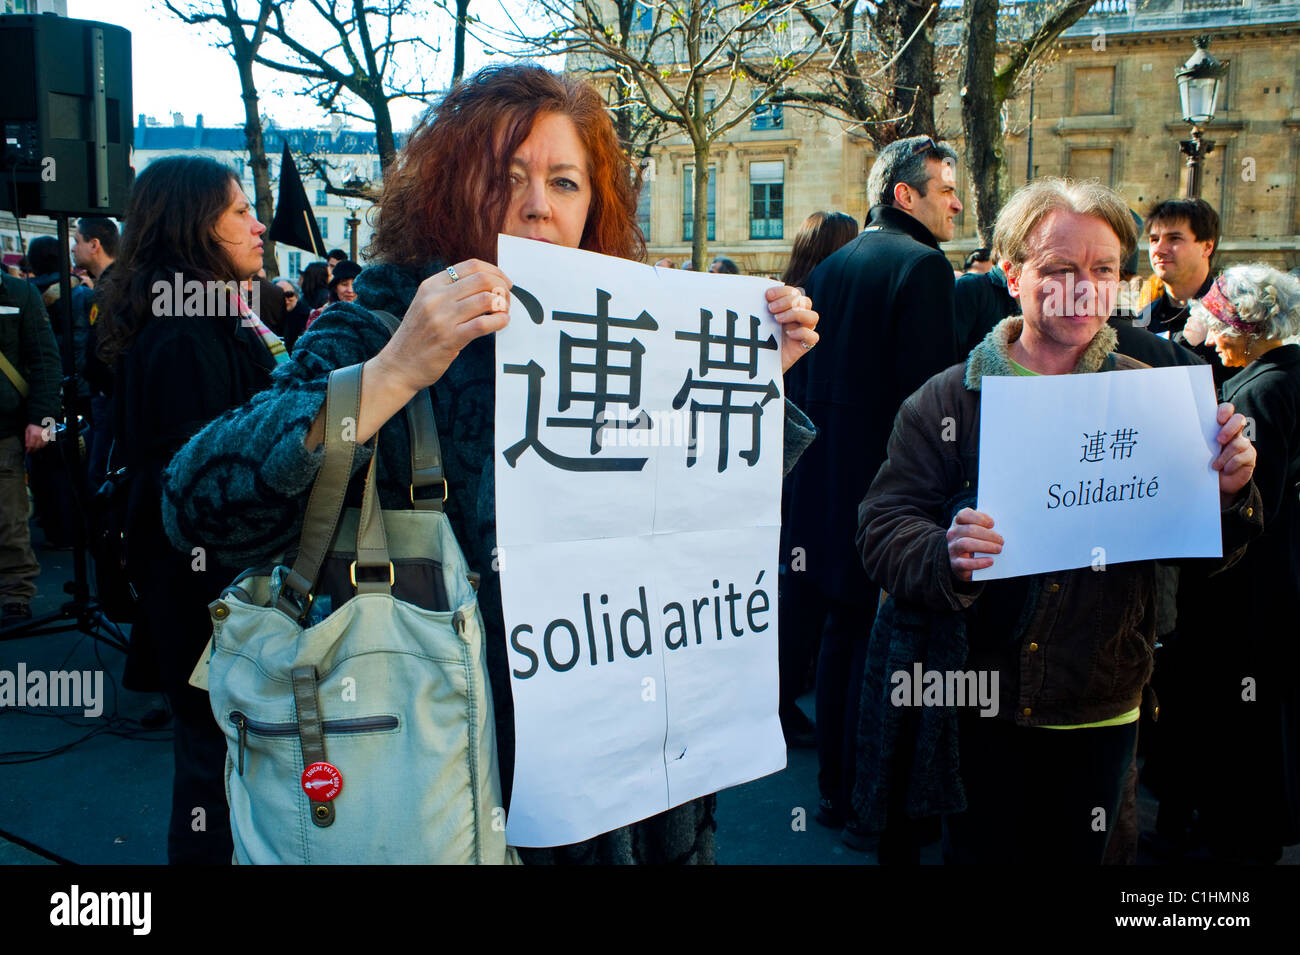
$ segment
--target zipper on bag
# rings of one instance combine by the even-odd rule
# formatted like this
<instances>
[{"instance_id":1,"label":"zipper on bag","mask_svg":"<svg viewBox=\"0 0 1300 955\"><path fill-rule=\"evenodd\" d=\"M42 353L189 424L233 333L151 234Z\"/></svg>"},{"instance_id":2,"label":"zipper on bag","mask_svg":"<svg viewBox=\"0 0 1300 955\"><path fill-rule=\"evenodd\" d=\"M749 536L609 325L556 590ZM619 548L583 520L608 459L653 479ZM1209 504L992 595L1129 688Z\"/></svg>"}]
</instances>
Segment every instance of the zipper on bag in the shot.
<instances>
[{"instance_id":1,"label":"zipper on bag","mask_svg":"<svg viewBox=\"0 0 1300 955\"><path fill-rule=\"evenodd\" d=\"M299 731L297 723L272 723L252 720L240 711L231 711L230 722L238 729L238 775L243 776L244 753L248 734L264 737L296 737ZM324 735L397 730L399 726L398 716L389 715L327 720L321 722Z\"/></svg>"}]
</instances>

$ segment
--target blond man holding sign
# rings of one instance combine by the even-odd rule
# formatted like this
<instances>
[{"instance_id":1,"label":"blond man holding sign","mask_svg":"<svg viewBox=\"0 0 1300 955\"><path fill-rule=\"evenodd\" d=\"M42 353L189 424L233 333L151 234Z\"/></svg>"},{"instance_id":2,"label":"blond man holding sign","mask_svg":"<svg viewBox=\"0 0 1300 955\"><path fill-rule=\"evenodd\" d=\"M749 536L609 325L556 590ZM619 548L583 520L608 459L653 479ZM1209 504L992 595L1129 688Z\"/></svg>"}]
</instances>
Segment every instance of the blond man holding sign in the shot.
<instances>
[{"instance_id":1,"label":"blond man holding sign","mask_svg":"<svg viewBox=\"0 0 1300 955\"><path fill-rule=\"evenodd\" d=\"M965 669L996 687L998 707L958 709L961 794L949 805L966 809L946 817L945 855L953 862L1100 862L1119 809L1125 775L1133 761L1142 692L1152 671L1156 591L1153 559L973 582L971 573L996 567L1005 542L992 515L972 508L980 467L981 381L990 376L1050 376L1141 369L1146 365L1114 351L1117 337L1106 321L1114 306L1120 265L1136 246L1136 229L1123 199L1098 183L1040 179L1014 196L998 217L994 245L1003 251L1009 292L1020 300L1024 316L1005 319L959 364L932 378L903 404L894 426L886 460L862 504L857 540L868 577L879 582L902 613L961 614L963 626L941 629L965 640ZM1232 562L1260 529L1260 498L1251 480L1256 456L1231 405L1219 405L1211 465L1218 475L1224 562ZM1025 460L1044 453L1052 435L1025 433L1018 452ZM897 646L901 636L878 627L871 639ZM954 705L936 694L938 705Z\"/></svg>"}]
</instances>

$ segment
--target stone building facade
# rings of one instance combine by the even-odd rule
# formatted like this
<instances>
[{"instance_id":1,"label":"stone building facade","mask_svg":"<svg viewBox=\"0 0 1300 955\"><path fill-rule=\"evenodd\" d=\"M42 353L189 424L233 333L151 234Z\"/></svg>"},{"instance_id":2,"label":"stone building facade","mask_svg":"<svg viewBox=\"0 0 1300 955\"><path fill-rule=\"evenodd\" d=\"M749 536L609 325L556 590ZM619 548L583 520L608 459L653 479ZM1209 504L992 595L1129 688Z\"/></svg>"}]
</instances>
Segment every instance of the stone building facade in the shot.
<instances>
[{"instance_id":1,"label":"stone building facade","mask_svg":"<svg viewBox=\"0 0 1300 955\"><path fill-rule=\"evenodd\" d=\"M1201 194L1220 211L1224 225L1221 264L1262 259L1284 268L1300 266L1300 199L1296 191L1300 166L1300 3L1293 0L1103 0L1066 33L1054 54L1017 93L1005 110L1004 156L1012 189L1037 176L1095 177L1117 189L1140 214L1159 200L1181 195L1183 162L1178 143L1190 134L1181 116L1175 72L1193 52L1192 37L1202 33L1212 36L1211 52L1228 66L1215 119L1204 130L1215 146L1206 159ZM875 154L869 141L834 120L788 106L768 109L732 131L711 156L714 180L709 254L733 257L745 272L775 275L784 268L796 229L809 213L821 209L847 212L862 223L868 210L864 183ZM641 202L641 219L648 232L650 258L689 259L692 157L687 141L667 139L653 153ZM935 99L939 133L961 150L960 100L954 68ZM945 247L956 265L977 245L973 211L959 216L957 237ZM951 8L936 30L939 59L955 63L959 8ZM1015 37L1022 5L1003 4L1002 32ZM964 168L959 171L959 194L965 204L970 193ZM1028 115L1032 84L1033 118Z\"/></svg>"}]
</instances>

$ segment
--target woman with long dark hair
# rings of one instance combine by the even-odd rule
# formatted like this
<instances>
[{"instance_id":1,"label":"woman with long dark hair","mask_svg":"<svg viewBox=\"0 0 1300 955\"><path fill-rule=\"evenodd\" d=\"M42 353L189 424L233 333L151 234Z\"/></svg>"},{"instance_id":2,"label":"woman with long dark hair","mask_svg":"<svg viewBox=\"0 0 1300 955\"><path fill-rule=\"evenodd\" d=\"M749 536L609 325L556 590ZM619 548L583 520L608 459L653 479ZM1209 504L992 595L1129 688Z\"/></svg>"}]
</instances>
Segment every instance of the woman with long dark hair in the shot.
<instances>
[{"instance_id":1,"label":"woman with long dark hair","mask_svg":"<svg viewBox=\"0 0 1300 955\"><path fill-rule=\"evenodd\" d=\"M326 307L340 301L355 302L358 296L353 287L354 280L363 270L357 263L347 260L340 260L334 267L328 285L328 296L325 304L311 312L305 326L309 329Z\"/></svg>"},{"instance_id":2,"label":"woman with long dark hair","mask_svg":"<svg viewBox=\"0 0 1300 955\"><path fill-rule=\"evenodd\" d=\"M212 631L207 606L240 569L224 566L198 542L181 552L173 547L163 529L160 507L162 472L175 452L207 423L268 386L279 343L244 306L237 284L261 268L264 231L232 170L207 157L168 157L154 161L136 178L126 216L120 255L107 288L99 334L101 358L115 367L115 442L111 467L126 467L131 478L127 516L128 573L138 593L139 620L133 628L132 666L156 664L175 719L175 764L168 858L170 863L229 863L232 849L223 778L226 742L215 722L206 694L188 685L188 679ZM227 446L222 453L239 454L237 446Z\"/></svg>"},{"instance_id":3,"label":"woman with long dark hair","mask_svg":"<svg viewBox=\"0 0 1300 955\"><path fill-rule=\"evenodd\" d=\"M831 211L817 211L808 216L800 226L793 242L791 257L781 280L784 284L795 287L801 287L811 273L823 260L853 239L860 232L858 222L847 214Z\"/></svg>"},{"instance_id":4,"label":"woman with long dark hair","mask_svg":"<svg viewBox=\"0 0 1300 955\"><path fill-rule=\"evenodd\" d=\"M302 271L300 276L302 299L309 311L313 311L324 306L329 300L329 272L326 263L320 262L314 262L307 265Z\"/></svg>"},{"instance_id":5,"label":"woman with long dark hair","mask_svg":"<svg viewBox=\"0 0 1300 955\"><path fill-rule=\"evenodd\" d=\"M383 264L367 268L354 282L359 301L331 305L301 338L273 388L202 432L176 456L165 478L163 510L173 540L188 547L203 541L236 563L255 564L298 540L311 486L321 465L326 379L332 369L365 363L355 440L362 445L379 432L377 473L382 507L410 509L409 441L400 411L422 388L432 390L448 490L444 510L471 567L483 573L478 595L486 629L487 665L495 708L502 791L508 805L514 758L514 728L499 575L494 569L496 531L494 483L494 332L507 324L509 279L494 263L499 232L641 261L645 242L637 225L630 167L599 92L586 83L527 64L486 68L456 87L425 116L386 175L371 256ZM712 861L714 798L710 796L575 846L523 853L526 861ZM769 307L785 328L782 358L786 368L818 340L809 299L787 287L767 291ZM796 456L811 439L811 427L797 411L787 413L786 452ZM370 308L404 316L392 338ZM238 457L219 451L237 438L244 452Z\"/></svg>"}]
</instances>

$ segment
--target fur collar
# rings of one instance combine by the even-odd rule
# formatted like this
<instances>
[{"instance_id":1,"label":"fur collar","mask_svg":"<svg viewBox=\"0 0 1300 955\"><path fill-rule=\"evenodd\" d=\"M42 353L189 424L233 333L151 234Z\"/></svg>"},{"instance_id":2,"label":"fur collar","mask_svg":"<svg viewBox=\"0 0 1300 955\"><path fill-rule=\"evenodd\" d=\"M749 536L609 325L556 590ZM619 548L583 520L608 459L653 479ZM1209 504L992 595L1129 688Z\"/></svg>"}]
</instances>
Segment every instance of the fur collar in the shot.
<instances>
[{"instance_id":1,"label":"fur collar","mask_svg":"<svg viewBox=\"0 0 1300 955\"><path fill-rule=\"evenodd\" d=\"M965 387L972 391L979 391L982 378L986 375L999 376L1011 376L1015 374L1009 355L1009 346L1020 337L1023 327L1023 316L1012 316L1004 319L973 349L966 362ZM1116 331L1108 324L1104 324L1082 355L1072 373L1076 374L1097 372L1101 369L1109 354L1115 350L1117 343Z\"/></svg>"}]
</instances>

